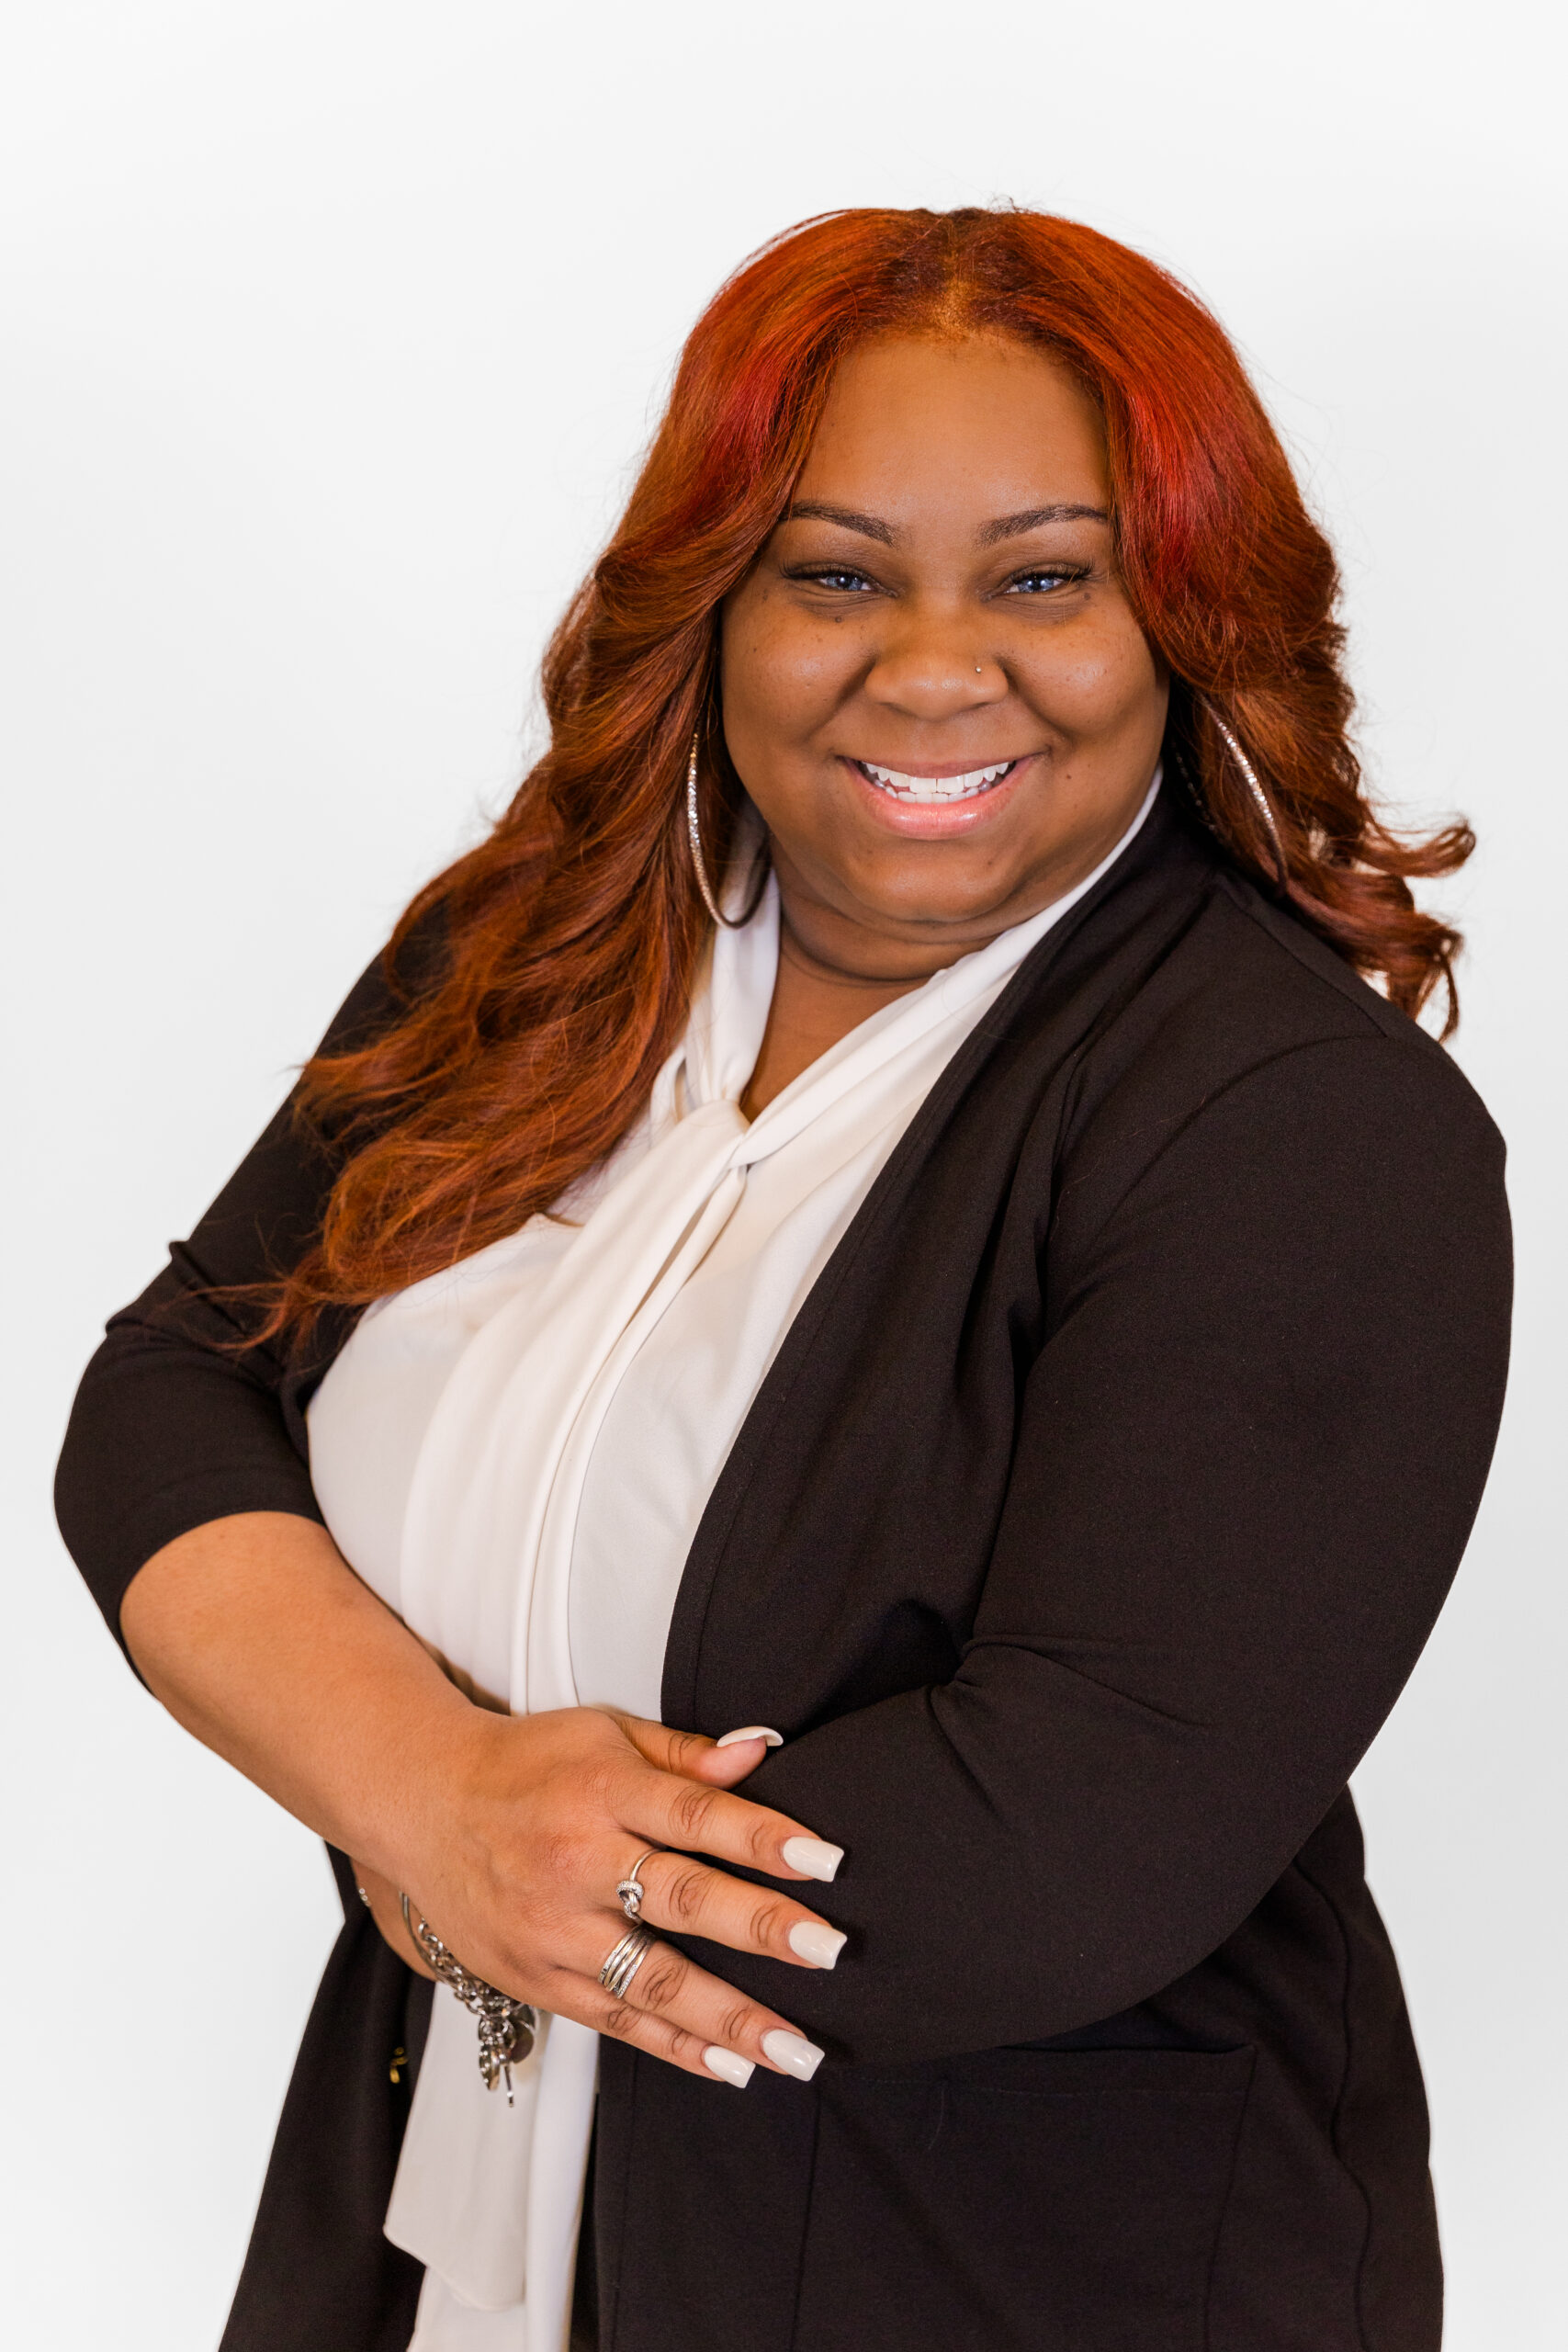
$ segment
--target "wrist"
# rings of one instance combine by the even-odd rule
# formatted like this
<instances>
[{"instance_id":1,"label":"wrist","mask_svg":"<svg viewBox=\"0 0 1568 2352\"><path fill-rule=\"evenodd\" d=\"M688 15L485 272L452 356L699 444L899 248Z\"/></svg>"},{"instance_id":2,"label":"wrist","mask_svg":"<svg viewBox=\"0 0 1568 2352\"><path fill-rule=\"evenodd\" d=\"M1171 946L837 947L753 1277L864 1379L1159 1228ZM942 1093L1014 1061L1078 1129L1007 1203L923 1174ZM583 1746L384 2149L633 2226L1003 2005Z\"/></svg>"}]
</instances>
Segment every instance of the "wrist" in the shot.
<instances>
[{"instance_id":1,"label":"wrist","mask_svg":"<svg viewBox=\"0 0 1568 2352\"><path fill-rule=\"evenodd\" d=\"M358 1776L347 1840L333 1838L399 1891L421 1876L424 1856L451 1852L458 1826L470 1817L473 1799L507 1719L474 1703L442 1674L435 1686L421 1692L418 1705L401 1709L384 1725Z\"/></svg>"}]
</instances>

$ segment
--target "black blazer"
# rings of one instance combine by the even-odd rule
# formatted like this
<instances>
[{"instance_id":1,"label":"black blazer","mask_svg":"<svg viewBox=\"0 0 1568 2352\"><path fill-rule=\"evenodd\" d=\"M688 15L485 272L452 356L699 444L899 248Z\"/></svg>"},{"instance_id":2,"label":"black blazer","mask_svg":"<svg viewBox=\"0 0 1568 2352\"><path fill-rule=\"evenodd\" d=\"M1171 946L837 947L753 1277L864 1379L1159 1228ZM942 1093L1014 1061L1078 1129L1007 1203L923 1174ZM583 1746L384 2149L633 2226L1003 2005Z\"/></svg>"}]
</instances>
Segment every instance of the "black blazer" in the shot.
<instances>
[{"instance_id":1,"label":"black blazer","mask_svg":"<svg viewBox=\"0 0 1568 2352\"><path fill-rule=\"evenodd\" d=\"M793 1325L705 1510L679 1592L664 1668L665 1719L712 1733L762 1720L786 1736L747 1787L847 1849L839 1881L811 1899L851 1939L835 1973L814 1975L694 1944L708 1965L784 2011L829 2052L814 2086L757 2074L743 2097L605 2045L593 2200L604 2352L1422 2352L1439 2343L1440 2285L1421 2082L1391 1950L1368 1892L1347 1781L1419 1655L1461 1554L1482 1489L1504 1393L1509 1275L1500 1139L1445 1054L1224 862L1167 796L1110 875L1041 943L939 1080ZM112 1623L130 1577L159 1544L214 1515L263 1507L315 1515L300 1411L347 1319L300 1365L217 1351L233 1329L198 1292L286 1260L319 1220L333 1155L296 1134L285 1109L167 1272L113 1325L82 1386L60 1475L62 1527ZM388 2063L421 2031L412 1981L353 1905L291 2086L225 2352L402 2352L418 2271L378 2236L408 2092ZM368 975L338 1019L342 1035L385 1017L385 983Z\"/></svg>"}]
</instances>

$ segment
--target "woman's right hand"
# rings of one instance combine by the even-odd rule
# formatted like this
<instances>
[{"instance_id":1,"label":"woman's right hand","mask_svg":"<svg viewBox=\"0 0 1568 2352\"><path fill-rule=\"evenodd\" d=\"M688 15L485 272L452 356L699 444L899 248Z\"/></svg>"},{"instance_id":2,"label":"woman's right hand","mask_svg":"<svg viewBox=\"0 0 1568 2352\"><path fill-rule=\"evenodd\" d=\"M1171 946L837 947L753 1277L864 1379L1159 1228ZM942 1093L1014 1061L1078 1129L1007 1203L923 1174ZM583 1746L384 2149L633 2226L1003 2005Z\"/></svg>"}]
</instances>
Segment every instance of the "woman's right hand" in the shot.
<instances>
[{"instance_id":1,"label":"woman's right hand","mask_svg":"<svg viewBox=\"0 0 1568 2352\"><path fill-rule=\"evenodd\" d=\"M789 1895L733 1879L712 1863L736 1862L784 1882L831 1878L840 1855L797 1823L730 1792L762 1758L762 1738L727 1745L589 1707L515 1719L471 1704L433 1655L348 1568L323 1526L291 1514L253 1511L206 1523L175 1538L141 1568L123 1600L121 1627L141 1675L175 1718L340 1850L356 1858L388 1942L414 1965L397 1898L400 1888L463 1966L508 1993L707 2077L743 2083L754 2064L808 2078L821 2055L778 2014L746 1998L667 1945L655 1945L621 2000L600 1988L597 1973L629 1926L615 1890L641 1855L660 1848L640 1868L646 1923L800 1966L832 1966L844 1939Z\"/></svg>"},{"instance_id":2,"label":"woman's right hand","mask_svg":"<svg viewBox=\"0 0 1568 2352\"><path fill-rule=\"evenodd\" d=\"M755 2064L809 2079L822 2054L779 2014L747 1998L669 1945L657 1940L620 1999L600 1986L597 1973L629 1926L615 1889L637 1863L643 1923L805 1967L833 1966L845 1938L791 1896L734 1878L702 1857L736 1863L784 1881L830 1880L842 1856L798 1823L729 1792L762 1760L764 1735L724 1744L605 1710L580 1708L514 1719L475 1709L450 1774L434 1775L431 1810L398 1860L411 1904L463 1966L510 1994L699 2075L743 2086ZM401 1960L429 1976L402 1918L398 1889L388 1875L355 1861L380 1931Z\"/></svg>"}]
</instances>

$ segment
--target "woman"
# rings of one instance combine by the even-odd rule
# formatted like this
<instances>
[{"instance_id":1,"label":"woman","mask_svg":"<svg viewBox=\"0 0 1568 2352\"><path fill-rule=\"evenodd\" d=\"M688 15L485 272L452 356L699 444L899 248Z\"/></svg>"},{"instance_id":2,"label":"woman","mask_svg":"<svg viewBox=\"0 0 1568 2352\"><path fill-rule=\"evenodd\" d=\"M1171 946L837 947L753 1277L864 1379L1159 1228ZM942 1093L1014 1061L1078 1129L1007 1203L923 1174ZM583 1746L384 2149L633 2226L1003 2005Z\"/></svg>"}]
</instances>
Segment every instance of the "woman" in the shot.
<instances>
[{"instance_id":1,"label":"woman","mask_svg":"<svg viewBox=\"0 0 1568 2352\"><path fill-rule=\"evenodd\" d=\"M1456 935L1414 908L1406 877L1453 870L1469 833L1401 843L1370 809L1348 744L1332 560L1235 355L1211 317L1152 264L1065 220L975 211L845 213L807 224L750 262L698 323L629 511L547 659L550 746L491 839L422 893L248 1161L88 1370L61 1471L66 1537L154 1694L333 1845L347 1914L289 2093L226 2352L464 2352L597 2343L620 2352L1168 2347L1431 2352L1441 2286L1416 2054L1345 1784L1426 1641L1477 1508L1504 1388L1508 1256L1498 1138L1463 1080L1412 1017L1450 978Z\"/></svg>"}]
</instances>

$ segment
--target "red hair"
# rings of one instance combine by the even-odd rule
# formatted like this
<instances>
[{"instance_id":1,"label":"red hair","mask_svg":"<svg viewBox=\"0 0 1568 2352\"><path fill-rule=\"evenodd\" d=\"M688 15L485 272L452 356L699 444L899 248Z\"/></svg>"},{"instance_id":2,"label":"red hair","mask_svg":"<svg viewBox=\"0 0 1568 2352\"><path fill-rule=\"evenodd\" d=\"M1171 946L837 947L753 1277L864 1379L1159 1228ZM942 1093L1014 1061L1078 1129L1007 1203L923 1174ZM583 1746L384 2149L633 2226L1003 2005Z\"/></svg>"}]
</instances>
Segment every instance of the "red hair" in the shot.
<instances>
[{"instance_id":1,"label":"red hair","mask_svg":"<svg viewBox=\"0 0 1568 2352\"><path fill-rule=\"evenodd\" d=\"M307 1065L299 1102L346 1150L319 1241L276 1293L269 1329L305 1326L328 1303L361 1304L453 1263L546 1208L627 1131L681 1032L707 924L684 834L683 771L694 729L716 743L717 610L776 526L805 458L838 360L873 333L1001 334L1043 346L1088 385L1105 419L1119 562L1137 618L1174 679L1168 751L1228 854L1411 1014L1443 983L1452 1028L1454 932L1415 907L1407 880L1454 871L1474 844L1462 824L1419 843L1399 840L1370 808L1350 743L1335 562L1234 348L1211 313L1155 263L1079 223L1021 210L953 211L856 209L808 220L761 250L718 292L686 342L668 408L618 528L555 633L542 670L550 742L490 837L419 893L388 950L390 973L415 926L439 942L434 972L372 1041ZM739 786L720 750L702 779L704 836L720 870L739 804ZM1283 873L1261 814L1206 707L1221 713L1263 779L1283 854Z\"/></svg>"}]
</instances>

